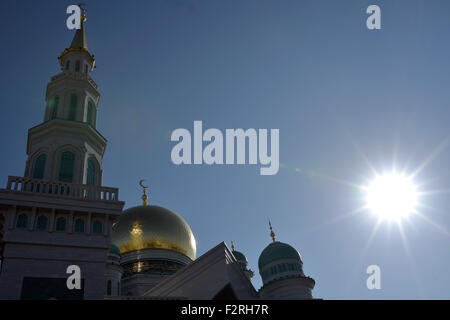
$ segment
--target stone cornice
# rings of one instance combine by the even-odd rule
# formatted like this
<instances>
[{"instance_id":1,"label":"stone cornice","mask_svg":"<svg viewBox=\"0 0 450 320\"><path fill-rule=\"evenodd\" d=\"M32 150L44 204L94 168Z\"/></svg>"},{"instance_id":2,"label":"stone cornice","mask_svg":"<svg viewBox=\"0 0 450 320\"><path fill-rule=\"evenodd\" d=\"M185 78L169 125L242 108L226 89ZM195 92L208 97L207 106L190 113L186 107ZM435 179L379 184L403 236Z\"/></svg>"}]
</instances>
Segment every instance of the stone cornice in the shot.
<instances>
[{"instance_id":1,"label":"stone cornice","mask_svg":"<svg viewBox=\"0 0 450 320\"><path fill-rule=\"evenodd\" d=\"M97 141L99 144L104 146L102 156L106 148L107 140L94 128L89 124L84 122L74 121L56 118L57 119L50 120L33 127L28 130L27 150L27 154L31 153L30 152L30 137L32 134L41 135L47 135L49 130L55 129L59 129L65 131L77 130L77 134L81 129L83 132L83 134Z\"/></svg>"}]
</instances>

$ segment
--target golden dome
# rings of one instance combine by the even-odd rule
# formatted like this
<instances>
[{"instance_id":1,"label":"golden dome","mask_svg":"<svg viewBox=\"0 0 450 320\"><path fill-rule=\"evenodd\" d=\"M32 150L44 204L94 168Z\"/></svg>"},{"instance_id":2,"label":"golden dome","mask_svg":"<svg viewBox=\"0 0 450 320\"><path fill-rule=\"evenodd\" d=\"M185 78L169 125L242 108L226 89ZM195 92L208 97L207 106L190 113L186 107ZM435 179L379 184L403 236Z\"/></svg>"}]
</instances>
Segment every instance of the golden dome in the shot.
<instances>
[{"instance_id":1,"label":"golden dome","mask_svg":"<svg viewBox=\"0 0 450 320\"><path fill-rule=\"evenodd\" d=\"M172 250L181 253L194 260L196 255L196 243L195 238L189 226L181 216L174 212L165 208L157 206L147 206L143 205L130 208L124 211L121 215L118 222L114 226L112 230L112 241L119 249L121 254L133 251L147 249L163 249Z\"/></svg>"}]
</instances>

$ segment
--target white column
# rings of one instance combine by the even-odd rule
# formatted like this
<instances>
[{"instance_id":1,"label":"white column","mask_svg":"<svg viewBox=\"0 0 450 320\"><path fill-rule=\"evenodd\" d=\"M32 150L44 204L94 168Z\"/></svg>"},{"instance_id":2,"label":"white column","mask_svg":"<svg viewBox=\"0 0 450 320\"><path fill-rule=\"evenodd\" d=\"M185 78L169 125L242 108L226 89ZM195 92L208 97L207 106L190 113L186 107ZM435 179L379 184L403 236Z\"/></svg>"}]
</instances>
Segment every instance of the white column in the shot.
<instances>
[{"instance_id":1,"label":"white column","mask_svg":"<svg viewBox=\"0 0 450 320\"><path fill-rule=\"evenodd\" d=\"M88 214L87 225L86 223L86 228L85 232L88 234L91 234L91 220L92 214L90 211Z\"/></svg>"},{"instance_id":2,"label":"white column","mask_svg":"<svg viewBox=\"0 0 450 320\"><path fill-rule=\"evenodd\" d=\"M104 216L104 228L103 232L104 236L107 236L108 235L109 223L109 217L106 213Z\"/></svg>"},{"instance_id":3,"label":"white column","mask_svg":"<svg viewBox=\"0 0 450 320\"><path fill-rule=\"evenodd\" d=\"M70 235L73 231L73 226L74 216L74 212L75 211L71 210L69 215L68 224L68 232Z\"/></svg>"},{"instance_id":4,"label":"white column","mask_svg":"<svg viewBox=\"0 0 450 320\"><path fill-rule=\"evenodd\" d=\"M28 228L30 231L34 230L35 223L36 217L36 207L33 207L32 210L32 212L30 216L30 222Z\"/></svg>"},{"instance_id":5,"label":"white column","mask_svg":"<svg viewBox=\"0 0 450 320\"><path fill-rule=\"evenodd\" d=\"M8 225L9 229L10 229L14 228L14 224L17 211L17 206L11 206L13 207L9 208L7 218L9 221Z\"/></svg>"},{"instance_id":6,"label":"white column","mask_svg":"<svg viewBox=\"0 0 450 320\"><path fill-rule=\"evenodd\" d=\"M55 218L55 210L54 207L51 211L49 226L49 232L53 232L55 228L54 224Z\"/></svg>"}]
</instances>

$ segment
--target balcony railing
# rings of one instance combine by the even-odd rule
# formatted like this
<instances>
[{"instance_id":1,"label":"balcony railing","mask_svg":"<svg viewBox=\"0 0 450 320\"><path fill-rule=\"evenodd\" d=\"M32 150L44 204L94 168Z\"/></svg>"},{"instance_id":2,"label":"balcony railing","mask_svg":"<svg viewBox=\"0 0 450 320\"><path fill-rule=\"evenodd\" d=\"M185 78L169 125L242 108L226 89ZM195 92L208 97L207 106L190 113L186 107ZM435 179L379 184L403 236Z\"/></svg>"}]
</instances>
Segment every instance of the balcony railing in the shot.
<instances>
[{"instance_id":1,"label":"balcony railing","mask_svg":"<svg viewBox=\"0 0 450 320\"><path fill-rule=\"evenodd\" d=\"M60 182L22 177L9 176L6 189L12 191L33 193L49 195L57 195L61 197L106 201L119 201L118 196L119 191L118 188L105 187L101 186L85 185Z\"/></svg>"}]
</instances>

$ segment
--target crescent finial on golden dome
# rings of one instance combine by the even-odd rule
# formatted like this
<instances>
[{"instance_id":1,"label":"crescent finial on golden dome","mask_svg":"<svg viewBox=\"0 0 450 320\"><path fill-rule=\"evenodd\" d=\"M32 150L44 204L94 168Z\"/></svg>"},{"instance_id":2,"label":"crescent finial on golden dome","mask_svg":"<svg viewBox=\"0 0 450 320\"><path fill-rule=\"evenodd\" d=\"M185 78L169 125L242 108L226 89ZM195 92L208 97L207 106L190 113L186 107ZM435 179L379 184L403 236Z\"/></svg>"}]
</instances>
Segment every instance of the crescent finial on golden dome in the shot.
<instances>
[{"instance_id":1,"label":"crescent finial on golden dome","mask_svg":"<svg viewBox=\"0 0 450 320\"><path fill-rule=\"evenodd\" d=\"M149 187L145 185L142 183L146 180L144 179L143 179L139 181L139 185L143 190L143 194L141 198L143 201L143 206L147 206L147 203L148 197L146 193L146 189Z\"/></svg>"}]
</instances>

